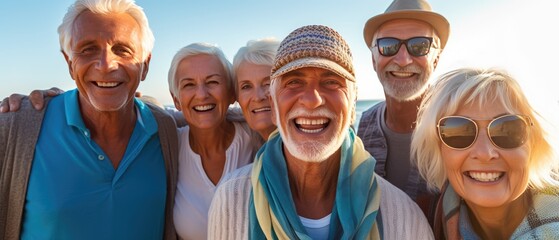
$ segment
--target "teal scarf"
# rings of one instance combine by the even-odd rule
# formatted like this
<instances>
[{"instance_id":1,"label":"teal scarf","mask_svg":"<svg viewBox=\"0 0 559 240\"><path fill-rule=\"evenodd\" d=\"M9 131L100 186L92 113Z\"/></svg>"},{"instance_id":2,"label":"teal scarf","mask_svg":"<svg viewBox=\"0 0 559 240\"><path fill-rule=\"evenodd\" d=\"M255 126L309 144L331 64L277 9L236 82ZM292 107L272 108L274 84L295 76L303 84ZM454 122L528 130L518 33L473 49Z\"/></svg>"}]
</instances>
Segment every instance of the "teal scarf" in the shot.
<instances>
[{"instance_id":1,"label":"teal scarf","mask_svg":"<svg viewBox=\"0 0 559 240\"><path fill-rule=\"evenodd\" d=\"M341 146L341 160L334 206L331 217L329 229L329 239L382 239L382 227L379 209L381 194L374 173L375 161L364 148L360 139L356 137L353 130L350 128ZM249 229L250 239L310 239L296 212L290 189L286 164L283 154L281 135L276 131L270 135L266 144L258 151L252 170L252 189L249 206Z\"/></svg>"}]
</instances>

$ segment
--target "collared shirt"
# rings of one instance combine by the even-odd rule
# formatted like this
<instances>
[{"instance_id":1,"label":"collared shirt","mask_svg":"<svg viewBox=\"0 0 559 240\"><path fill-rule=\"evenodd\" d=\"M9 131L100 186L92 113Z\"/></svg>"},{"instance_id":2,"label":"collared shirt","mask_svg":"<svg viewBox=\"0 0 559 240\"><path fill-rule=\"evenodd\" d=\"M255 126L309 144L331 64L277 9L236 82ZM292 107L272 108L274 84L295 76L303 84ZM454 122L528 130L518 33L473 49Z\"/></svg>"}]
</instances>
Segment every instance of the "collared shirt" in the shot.
<instances>
[{"instance_id":1,"label":"collared shirt","mask_svg":"<svg viewBox=\"0 0 559 240\"><path fill-rule=\"evenodd\" d=\"M90 131L86 127L80 113L77 90L72 90L52 99L47 108L36 147L27 192L21 239L159 239L163 237L166 190L165 167L155 119L149 109L142 102L135 100L135 105L138 118L124 155L116 170L105 153L91 138Z\"/></svg>"}]
</instances>

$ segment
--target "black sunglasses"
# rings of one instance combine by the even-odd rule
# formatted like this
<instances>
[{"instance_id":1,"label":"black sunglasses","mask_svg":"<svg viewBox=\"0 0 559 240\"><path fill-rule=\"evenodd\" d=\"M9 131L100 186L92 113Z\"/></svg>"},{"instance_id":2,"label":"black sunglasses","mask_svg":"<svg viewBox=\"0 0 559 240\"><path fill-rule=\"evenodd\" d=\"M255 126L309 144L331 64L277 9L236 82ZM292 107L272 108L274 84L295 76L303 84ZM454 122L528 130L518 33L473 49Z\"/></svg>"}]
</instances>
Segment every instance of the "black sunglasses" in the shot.
<instances>
[{"instance_id":1,"label":"black sunglasses","mask_svg":"<svg viewBox=\"0 0 559 240\"><path fill-rule=\"evenodd\" d=\"M528 133L528 126L532 126L533 124L528 117L520 115L504 115L494 119L487 125L487 132L491 142L495 146L502 149L513 149L521 146L527 141ZM461 116L448 116L440 119L437 124L438 134L441 141L448 147L453 149L462 150L466 149L472 146L479 135L478 126L475 121L469 118Z\"/></svg>"},{"instance_id":2,"label":"black sunglasses","mask_svg":"<svg viewBox=\"0 0 559 240\"><path fill-rule=\"evenodd\" d=\"M393 56L397 54L402 44L405 44L407 50L410 55L418 57L420 56L424 56L429 53L433 39L432 37L415 37L404 40L399 39L390 37L378 38L374 47L378 47L379 53L383 56Z\"/></svg>"}]
</instances>

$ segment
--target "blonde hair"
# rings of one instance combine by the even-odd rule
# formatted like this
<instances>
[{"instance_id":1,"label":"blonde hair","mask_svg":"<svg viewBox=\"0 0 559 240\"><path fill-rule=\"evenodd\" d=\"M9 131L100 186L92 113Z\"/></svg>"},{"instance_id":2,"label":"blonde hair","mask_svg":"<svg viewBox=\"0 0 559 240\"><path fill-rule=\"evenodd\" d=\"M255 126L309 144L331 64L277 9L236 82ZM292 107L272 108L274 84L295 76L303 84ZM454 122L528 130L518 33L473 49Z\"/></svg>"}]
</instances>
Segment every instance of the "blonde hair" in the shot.
<instances>
[{"instance_id":1,"label":"blonde hair","mask_svg":"<svg viewBox=\"0 0 559 240\"><path fill-rule=\"evenodd\" d=\"M440 190L447 178L440 149L441 143L439 139L436 127L438 120L442 117L455 114L461 106L477 103L480 109L487 104L498 103L502 104L508 112L521 114L529 117L534 124L530 129L529 139L527 143L531 148L531 154L529 164L529 187L542 190L548 187L555 187L559 186L557 175L558 163L546 130L538 120L539 116L531 106L515 79L505 71L493 68L489 69L461 68L444 74L439 79L427 92L420 106L415 130L412 137L411 148L411 155L415 157L417 166L422 177L426 179L428 186L431 190Z\"/></svg>"}]
</instances>

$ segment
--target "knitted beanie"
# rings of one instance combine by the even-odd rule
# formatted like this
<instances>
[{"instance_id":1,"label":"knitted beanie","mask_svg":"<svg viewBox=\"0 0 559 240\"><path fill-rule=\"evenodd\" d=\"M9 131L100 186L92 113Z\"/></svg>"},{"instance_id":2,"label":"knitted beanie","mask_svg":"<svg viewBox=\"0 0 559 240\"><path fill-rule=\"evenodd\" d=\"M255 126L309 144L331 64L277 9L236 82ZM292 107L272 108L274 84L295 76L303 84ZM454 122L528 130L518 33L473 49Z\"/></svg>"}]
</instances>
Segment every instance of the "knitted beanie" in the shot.
<instances>
[{"instance_id":1,"label":"knitted beanie","mask_svg":"<svg viewBox=\"0 0 559 240\"><path fill-rule=\"evenodd\" d=\"M353 67L351 50L348 45L338 32L328 27L320 25L309 25L297 29L290 33L281 43L278 50L271 73L271 78L274 79L288 72L305 67L316 67L329 70L348 80L355 82L355 75Z\"/></svg>"}]
</instances>

